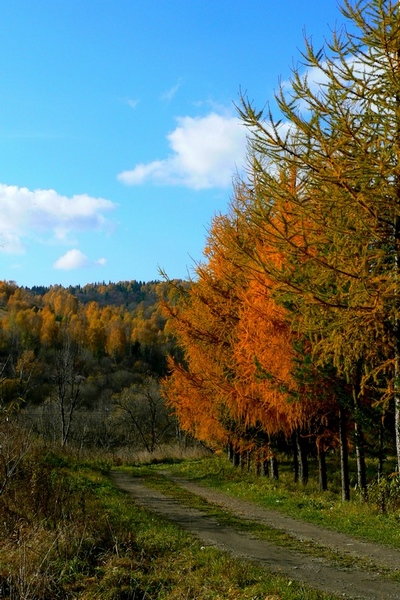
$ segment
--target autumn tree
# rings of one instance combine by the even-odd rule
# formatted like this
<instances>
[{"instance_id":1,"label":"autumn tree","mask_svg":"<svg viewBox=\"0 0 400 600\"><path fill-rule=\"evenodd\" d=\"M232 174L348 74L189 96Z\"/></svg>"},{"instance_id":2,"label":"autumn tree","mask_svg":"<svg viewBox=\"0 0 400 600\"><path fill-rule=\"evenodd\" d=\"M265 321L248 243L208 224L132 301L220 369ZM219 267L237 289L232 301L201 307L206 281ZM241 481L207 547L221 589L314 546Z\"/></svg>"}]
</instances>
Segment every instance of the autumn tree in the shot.
<instances>
[{"instance_id":1,"label":"autumn tree","mask_svg":"<svg viewBox=\"0 0 400 600\"><path fill-rule=\"evenodd\" d=\"M246 390L247 419L253 426L257 423L267 436L283 435L289 443L293 442L294 458L300 480L305 484L308 476L307 448L312 448L311 439L315 446L320 464L321 487L326 489L325 451L335 446L337 419L326 417L337 412L338 406L333 389L337 386L332 374L319 368L312 359L310 345L302 332L292 326L292 304L288 297L284 303L279 301L279 281L272 275L280 270L286 259L274 244L274 228L279 228L280 223L271 218L270 226L265 221L262 228L256 226L245 211L237 210L247 202L248 190L239 183L235 189L229 212L224 221L224 236L217 235L216 242L218 249L225 246L226 257L235 260L242 273L242 287L240 293L240 306L236 342L234 348L236 378Z\"/></svg>"},{"instance_id":2,"label":"autumn tree","mask_svg":"<svg viewBox=\"0 0 400 600\"><path fill-rule=\"evenodd\" d=\"M196 280L188 287L171 281L171 289L175 290L175 297L164 303L165 310L170 319L170 328L176 336L184 354L184 359L171 361L173 375L165 383L164 392L176 412L182 428L207 444L221 446L230 442L239 447L247 424L237 396L243 392L235 380L235 366L234 351L240 302L238 295L244 283L241 279L241 273L222 241L225 229L225 216L215 217L208 239L204 262L196 265Z\"/></svg>"},{"instance_id":3,"label":"autumn tree","mask_svg":"<svg viewBox=\"0 0 400 600\"><path fill-rule=\"evenodd\" d=\"M400 464L400 396L398 390L398 363L400 350L398 284L400 228L400 76L400 9L398 3L390 0L344 0L341 10L350 27L335 32L323 50L316 50L307 39L301 67L294 69L291 83L281 86L276 98L280 115L274 118L271 110L258 112L245 97L240 110L242 119L249 128L250 149L248 195L242 210L253 223L286 258L280 267L270 263L261 265L279 283L278 301L292 304L293 325L307 336L320 363L333 366L351 388L354 415L373 398L385 408L393 400L396 414L396 438L398 458ZM358 422L355 441L362 447L362 433Z\"/></svg>"},{"instance_id":4,"label":"autumn tree","mask_svg":"<svg viewBox=\"0 0 400 600\"><path fill-rule=\"evenodd\" d=\"M262 245L253 226L249 228L241 216L233 213L215 217L208 238L204 262L196 267L197 280L193 282L189 290L183 288L176 303L166 303L179 343L184 348L184 361L172 363L173 374L165 383L165 392L176 411L182 426L196 437L211 444L230 444L242 453L263 453L274 458L274 437L283 434L288 440L294 431L300 431L308 419L305 402L291 401L298 390L298 385L292 374L295 351L293 343L295 338L286 318L286 309L274 302L272 290L275 284L268 275L250 265L244 249L252 248L253 252L270 256L275 250ZM275 261L280 261L275 251ZM307 479L305 468L303 482ZM240 185L236 192L240 195Z\"/></svg>"}]
</instances>

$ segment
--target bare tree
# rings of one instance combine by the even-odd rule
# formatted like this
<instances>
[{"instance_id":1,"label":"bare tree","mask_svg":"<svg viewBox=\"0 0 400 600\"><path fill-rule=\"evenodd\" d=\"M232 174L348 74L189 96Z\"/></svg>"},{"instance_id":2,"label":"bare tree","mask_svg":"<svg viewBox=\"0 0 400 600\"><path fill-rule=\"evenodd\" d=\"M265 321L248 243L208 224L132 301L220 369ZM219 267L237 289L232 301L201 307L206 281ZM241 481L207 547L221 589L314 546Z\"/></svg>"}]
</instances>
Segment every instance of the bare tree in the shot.
<instances>
[{"instance_id":1,"label":"bare tree","mask_svg":"<svg viewBox=\"0 0 400 600\"><path fill-rule=\"evenodd\" d=\"M142 445L147 451L151 453L167 438L168 434L174 432L174 421L166 408L164 398L161 396L159 384L155 378L149 377L143 383L137 384L133 384L114 397L114 405L119 412L126 415Z\"/></svg>"},{"instance_id":2,"label":"bare tree","mask_svg":"<svg viewBox=\"0 0 400 600\"><path fill-rule=\"evenodd\" d=\"M67 443L71 433L71 427L74 416L82 401L82 384L86 379L81 373L81 350L78 344L70 339L69 334L65 334L60 347L55 350L54 359L54 367L53 380L54 386L53 399L57 405L60 422L60 437L61 445L64 447Z\"/></svg>"},{"instance_id":3,"label":"bare tree","mask_svg":"<svg viewBox=\"0 0 400 600\"><path fill-rule=\"evenodd\" d=\"M15 407L11 406L7 407L0 406L0 496L4 493L11 479L16 473L21 462L31 447L31 437L27 431L19 426L16 416L16 412Z\"/></svg>"}]
</instances>

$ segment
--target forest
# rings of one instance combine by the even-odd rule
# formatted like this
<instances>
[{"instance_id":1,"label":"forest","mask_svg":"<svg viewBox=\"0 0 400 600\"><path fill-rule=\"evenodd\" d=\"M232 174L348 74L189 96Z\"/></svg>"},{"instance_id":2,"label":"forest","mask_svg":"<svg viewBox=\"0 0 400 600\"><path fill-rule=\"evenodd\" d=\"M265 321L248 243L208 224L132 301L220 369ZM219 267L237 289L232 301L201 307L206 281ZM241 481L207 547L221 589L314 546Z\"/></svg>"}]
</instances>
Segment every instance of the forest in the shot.
<instances>
[{"instance_id":1,"label":"forest","mask_svg":"<svg viewBox=\"0 0 400 600\"><path fill-rule=\"evenodd\" d=\"M175 354L175 344L158 305L159 297L166 293L166 285L158 282L143 283L134 281L114 284L95 284L67 289L60 286L28 288L18 287L15 283L3 281L0 285L0 398L3 415L18 415L18 419L32 433L58 445L102 449L110 452L124 447L146 449L150 452L176 434L175 421L166 408L159 389L159 379L166 374L168 354ZM7 437L7 423L2 423L2 437ZM2 450L8 445L2 440Z\"/></svg>"}]
</instances>

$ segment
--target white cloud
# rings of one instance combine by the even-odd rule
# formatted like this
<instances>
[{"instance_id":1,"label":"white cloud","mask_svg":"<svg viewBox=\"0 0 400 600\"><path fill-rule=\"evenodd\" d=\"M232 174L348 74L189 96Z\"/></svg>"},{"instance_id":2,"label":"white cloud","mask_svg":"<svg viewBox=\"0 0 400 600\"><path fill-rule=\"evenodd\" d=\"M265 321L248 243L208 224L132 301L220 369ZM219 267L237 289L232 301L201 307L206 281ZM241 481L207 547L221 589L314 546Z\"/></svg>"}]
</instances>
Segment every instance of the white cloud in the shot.
<instances>
[{"instance_id":1,"label":"white cloud","mask_svg":"<svg viewBox=\"0 0 400 600\"><path fill-rule=\"evenodd\" d=\"M60 270L71 270L93 266L103 266L107 263L105 258L101 258L95 261L90 261L86 255L82 253L79 249L73 249L68 251L62 256L54 263L53 268Z\"/></svg>"},{"instance_id":2,"label":"white cloud","mask_svg":"<svg viewBox=\"0 0 400 600\"><path fill-rule=\"evenodd\" d=\"M194 189L219 188L230 187L235 170L243 165L246 149L246 132L239 118L223 116L212 112L208 116L195 118L187 116L178 118L178 127L167 136L172 152L170 156L163 160L157 160L146 164L140 163L131 170L123 171L118 175L118 179L122 182L129 185L139 185L147 182L168 185L182 185Z\"/></svg>"},{"instance_id":3,"label":"white cloud","mask_svg":"<svg viewBox=\"0 0 400 600\"><path fill-rule=\"evenodd\" d=\"M72 270L80 268L89 266L89 261L86 255L83 254L79 249L73 249L68 251L55 262L53 266L55 269L64 270Z\"/></svg>"},{"instance_id":4,"label":"white cloud","mask_svg":"<svg viewBox=\"0 0 400 600\"><path fill-rule=\"evenodd\" d=\"M61 195L51 189L46 190L40 189L34 191L24 188L0 184L0 250L10 253L24 253L25 241L39 238L47 242L51 240L66 243L71 243L71 237L83 232L105 230L110 224L103 214L115 208L116 204L108 200L92 197L85 194L69 197Z\"/></svg>"}]
</instances>

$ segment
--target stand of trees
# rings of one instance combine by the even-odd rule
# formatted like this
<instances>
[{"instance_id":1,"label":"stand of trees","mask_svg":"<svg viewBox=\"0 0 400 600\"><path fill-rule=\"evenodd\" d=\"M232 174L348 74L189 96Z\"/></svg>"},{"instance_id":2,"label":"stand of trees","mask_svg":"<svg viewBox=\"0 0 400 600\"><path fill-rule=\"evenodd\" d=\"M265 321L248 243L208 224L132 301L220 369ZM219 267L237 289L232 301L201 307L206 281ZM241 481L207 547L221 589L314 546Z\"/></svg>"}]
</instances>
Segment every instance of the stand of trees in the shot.
<instances>
[{"instance_id":1,"label":"stand of trees","mask_svg":"<svg viewBox=\"0 0 400 600\"><path fill-rule=\"evenodd\" d=\"M359 490L367 493L366 456L376 458L378 478L382 476L384 456L393 451L400 471L400 397L399 374L400 340L399 311L400 225L400 7L396 0L343 0L342 11L350 26L334 33L324 49L318 50L306 39L302 67L294 69L291 82L280 88L276 96L279 114L276 118L270 109L260 111L244 96L238 109L244 125L248 128L248 179L237 181L228 215L214 217L203 263L197 266L197 276L190 289L172 283L176 297L164 306L184 353L184 361L171 360L172 377L165 381L164 390L183 427L210 445L229 447L233 457L255 455L260 469L281 447L294 454L296 478L307 482L307 455L318 456L321 488L327 488L325 452L337 448L341 458L343 500L349 499L349 450L355 454Z\"/></svg>"}]
</instances>

